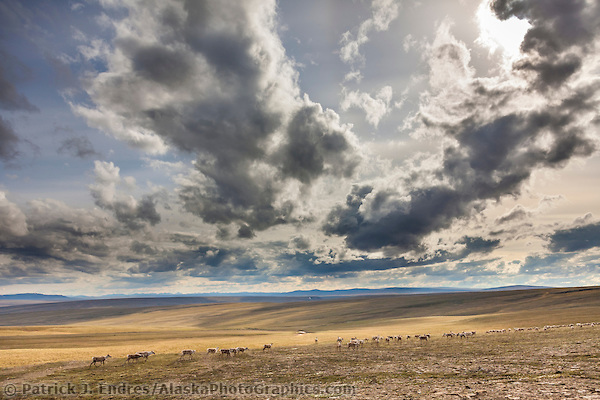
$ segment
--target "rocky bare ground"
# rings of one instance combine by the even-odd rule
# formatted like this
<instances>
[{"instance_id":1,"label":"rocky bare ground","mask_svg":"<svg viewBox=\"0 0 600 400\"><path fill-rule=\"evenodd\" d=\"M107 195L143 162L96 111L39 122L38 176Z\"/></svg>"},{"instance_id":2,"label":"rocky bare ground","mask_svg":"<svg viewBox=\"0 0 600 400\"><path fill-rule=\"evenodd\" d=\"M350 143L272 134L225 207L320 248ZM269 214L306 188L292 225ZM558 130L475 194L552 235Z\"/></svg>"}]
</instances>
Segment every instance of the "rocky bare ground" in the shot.
<instances>
[{"instance_id":1,"label":"rocky bare ground","mask_svg":"<svg viewBox=\"0 0 600 400\"><path fill-rule=\"evenodd\" d=\"M36 373L27 375L27 371L3 371L3 388L8 384L22 385L25 381L49 384L64 383L85 384L94 389L100 384L148 387L173 383L180 386L219 384L234 386L315 385L322 389L344 385L353 388L352 394L329 393L309 394L289 393L285 395L271 394L175 393L129 395L88 393L84 395L71 395L70 398L220 398L273 399L278 398L445 399L600 399L600 327L577 327L534 331L486 334L481 332L470 338L444 338L437 334L427 341L411 339L377 345L370 343L356 350L343 347L339 352L334 343L320 343L308 346L280 348L275 343L271 352L253 348L246 354L231 357L198 353L192 360L182 360L175 354L155 355L146 362L127 364L122 360L111 360L105 366L89 368L87 364L65 364L64 368L48 367L46 375L37 366ZM63 398L63 396L40 396L46 398ZM372 333L386 335L385 331Z\"/></svg>"}]
</instances>

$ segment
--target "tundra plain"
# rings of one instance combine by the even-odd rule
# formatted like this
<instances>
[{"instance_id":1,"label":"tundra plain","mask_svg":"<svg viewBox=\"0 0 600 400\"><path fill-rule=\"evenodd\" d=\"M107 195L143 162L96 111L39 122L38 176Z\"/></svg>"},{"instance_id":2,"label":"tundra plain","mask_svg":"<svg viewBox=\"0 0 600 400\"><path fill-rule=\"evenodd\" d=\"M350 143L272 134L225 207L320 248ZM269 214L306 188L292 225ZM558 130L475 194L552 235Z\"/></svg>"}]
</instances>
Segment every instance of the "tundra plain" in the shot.
<instances>
[{"instance_id":1,"label":"tundra plain","mask_svg":"<svg viewBox=\"0 0 600 400\"><path fill-rule=\"evenodd\" d=\"M416 399L423 398L549 398L600 398L600 327L587 324L600 321L600 287L348 298L331 300L281 303L252 303L246 302L139 307L127 307L125 302L110 308L105 301L87 308L44 307L28 306L3 308L0 313L0 396L6 396L6 387L17 388L14 398L64 398L59 394L21 394L25 385L72 385L89 388L91 392L70 394L69 398L304 398ZM284 395L176 392L178 387L216 383L228 385L316 385L326 392L317 394L288 393ZM374 336L402 336L402 340L382 341L377 345L371 340L354 351L345 345L353 337L370 339ZM175 391L154 393L117 393L131 387L152 388L156 385L174 385ZM208 347L231 348L240 346L250 348L245 353L232 356L205 354ZM157 353L145 361L125 362L127 354L149 349ZM89 367L92 356L112 355L103 365ZM441 337L443 333L478 332L466 339ZM327 392L328 386L352 388L351 393ZM193 357L180 358L182 349L196 349ZM100 393L100 385L113 385L116 392ZM430 334L429 340L414 340L417 335ZM264 343L274 343L271 350L261 351ZM343 337L343 348L337 349L337 337ZM507 331L491 333L485 331L503 329Z\"/></svg>"}]
</instances>

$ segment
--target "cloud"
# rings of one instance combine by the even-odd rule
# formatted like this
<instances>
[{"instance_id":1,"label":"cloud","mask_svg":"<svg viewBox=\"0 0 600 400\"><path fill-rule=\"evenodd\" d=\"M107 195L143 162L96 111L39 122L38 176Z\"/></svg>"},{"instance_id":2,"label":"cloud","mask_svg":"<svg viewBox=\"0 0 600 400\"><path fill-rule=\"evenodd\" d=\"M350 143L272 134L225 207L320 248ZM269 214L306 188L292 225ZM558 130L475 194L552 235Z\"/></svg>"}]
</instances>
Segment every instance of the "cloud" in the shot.
<instances>
[{"instance_id":1,"label":"cloud","mask_svg":"<svg viewBox=\"0 0 600 400\"><path fill-rule=\"evenodd\" d=\"M86 89L93 102L93 108L74 103L73 109L88 120L88 124L100 128L135 147L151 153L178 151L196 155L195 170L185 178L178 192L184 209L211 224L238 224L244 237L251 237L253 231L299 220L299 216L293 215L298 197L288 195L300 191L308 192L311 185L322 176L350 177L360 161L351 127L340 123L337 114L300 95L294 62L288 58L277 34L276 1L221 2L217 1L156 3L156 12L148 13L146 2L127 2L127 16L114 22L116 34L107 58L109 68L90 79Z\"/></svg>"},{"instance_id":2,"label":"cloud","mask_svg":"<svg viewBox=\"0 0 600 400\"><path fill-rule=\"evenodd\" d=\"M403 48L406 53L408 53L411 49L415 48L418 44L417 40L414 38L412 34L407 34L409 35L406 35L403 41Z\"/></svg>"},{"instance_id":3,"label":"cloud","mask_svg":"<svg viewBox=\"0 0 600 400\"><path fill-rule=\"evenodd\" d=\"M487 254L500 246L500 240L495 240L485 239L481 237L473 237L465 236L456 243L459 244L464 245L464 249L455 256L454 255L454 259L462 259L473 253Z\"/></svg>"},{"instance_id":4,"label":"cloud","mask_svg":"<svg viewBox=\"0 0 600 400\"><path fill-rule=\"evenodd\" d=\"M74 271L85 273L96 273L103 269L101 260L106 260L117 249L108 245L115 232L115 226L100 212L72 208L61 202L53 200L37 200L30 202L26 211L21 209L16 204L8 202L3 194L0 200L0 212L4 223L0 224L0 252L6 257L0 270L0 278L17 278L50 275L58 276Z\"/></svg>"},{"instance_id":5,"label":"cloud","mask_svg":"<svg viewBox=\"0 0 600 400\"><path fill-rule=\"evenodd\" d=\"M381 191L373 193L356 203L348 204L345 209L339 206L331 211L324 226L324 233L330 234L344 235L346 244L351 248L370 251L391 247L403 252L410 251L424 251L421 242L423 238L432 232L447 228L458 218L465 217L472 211L468 199L469 195L448 187L438 186L421 189L413 189L407 197L391 191ZM353 216L349 218L350 210L354 210Z\"/></svg>"},{"instance_id":6,"label":"cloud","mask_svg":"<svg viewBox=\"0 0 600 400\"><path fill-rule=\"evenodd\" d=\"M18 206L7 199L5 192L0 192L0 238L3 238L17 236L23 236L27 234L28 230L26 218L25 216Z\"/></svg>"},{"instance_id":7,"label":"cloud","mask_svg":"<svg viewBox=\"0 0 600 400\"><path fill-rule=\"evenodd\" d=\"M504 224L516 220L524 220L531 216L533 213L521 205L517 205L507 213L497 218L495 221L498 224Z\"/></svg>"},{"instance_id":8,"label":"cloud","mask_svg":"<svg viewBox=\"0 0 600 400\"><path fill-rule=\"evenodd\" d=\"M515 222L521 226L521 224L525 224L529 226L534 226L528 221L531 217L538 215L544 212L548 209L554 206L555 203L563 199L563 195L558 195L554 196L545 196L541 198L536 208L530 209L518 204L506 213L495 219L495 224L502 225L506 225Z\"/></svg>"},{"instance_id":9,"label":"cloud","mask_svg":"<svg viewBox=\"0 0 600 400\"><path fill-rule=\"evenodd\" d=\"M239 238L250 239L254 237L255 235L250 226L246 225L241 225L238 231L238 236Z\"/></svg>"},{"instance_id":10,"label":"cloud","mask_svg":"<svg viewBox=\"0 0 600 400\"><path fill-rule=\"evenodd\" d=\"M156 199L151 195L144 195L140 200L136 200L133 196L122 196L117 193L117 186L123 182L120 176L120 169L111 162L107 162L95 161L95 167L96 183L90 186L92 196L93 196L97 205L102 208L113 212L117 220L125 225L132 230L138 230L150 225L156 225L161 221L161 217L156 208Z\"/></svg>"},{"instance_id":11,"label":"cloud","mask_svg":"<svg viewBox=\"0 0 600 400\"><path fill-rule=\"evenodd\" d=\"M398 15L400 6L396 0L373 0L371 6L372 16L361 23L355 35L348 31L344 33L341 41L342 47L340 51L340 57L343 62L351 64L364 60L360 52L360 47L369 41L369 33L372 31L383 31L387 30L390 24Z\"/></svg>"},{"instance_id":12,"label":"cloud","mask_svg":"<svg viewBox=\"0 0 600 400\"><path fill-rule=\"evenodd\" d=\"M451 30L453 24L449 19L445 19L438 27L434 41L427 50L426 54L429 67L429 82L432 90L440 92L448 91L449 88L458 89L474 77L475 71L470 65L470 51L464 43L458 40L452 35Z\"/></svg>"},{"instance_id":13,"label":"cloud","mask_svg":"<svg viewBox=\"0 0 600 400\"><path fill-rule=\"evenodd\" d=\"M543 274L553 270L560 269L558 270L572 269L572 262L573 254L547 254L545 255L537 255L527 256L524 262L520 265L519 273L524 274L529 274L533 275L538 274ZM570 265L569 268L565 266Z\"/></svg>"},{"instance_id":14,"label":"cloud","mask_svg":"<svg viewBox=\"0 0 600 400\"><path fill-rule=\"evenodd\" d=\"M325 173L334 176L351 177L359 162L358 156L353 152L353 144L348 134L348 127L341 125L337 114L330 110L323 111L320 105L311 103L305 98L306 105L295 114L288 126L288 137L287 141L276 155L277 164L281 166L281 171L285 177L294 178L303 183L308 184Z\"/></svg>"},{"instance_id":15,"label":"cloud","mask_svg":"<svg viewBox=\"0 0 600 400\"><path fill-rule=\"evenodd\" d=\"M352 189L351 193L347 195L345 206L337 205L329 214L323 226L323 231L328 235L345 235L358 230L359 226L363 221L364 217L359 211L365 197L373 191L373 187L368 185L359 187L356 184Z\"/></svg>"},{"instance_id":16,"label":"cloud","mask_svg":"<svg viewBox=\"0 0 600 400\"><path fill-rule=\"evenodd\" d=\"M78 137L73 137L65 139L61 142L61 146L57 149L59 153L66 153L82 159L90 157L96 157L101 156L94 148L90 140L85 136L80 136Z\"/></svg>"},{"instance_id":17,"label":"cloud","mask_svg":"<svg viewBox=\"0 0 600 400\"><path fill-rule=\"evenodd\" d=\"M310 248L311 244L310 239L302 235L298 236L295 236L290 239L289 247L292 248L300 250L306 250Z\"/></svg>"},{"instance_id":18,"label":"cloud","mask_svg":"<svg viewBox=\"0 0 600 400\"><path fill-rule=\"evenodd\" d=\"M156 248L145 243L142 243L136 240L131 244L130 248L133 253L140 255L147 255L151 256L155 255L159 252Z\"/></svg>"},{"instance_id":19,"label":"cloud","mask_svg":"<svg viewBox=\"0 0 600 400\"><path fill-rule=\"evenodd\" d=\"M592 213L586 213L583 217L579 217L574 220L574 224L579 225L586 225L590 223L593 219L593 217Z\"/></svg>"},{"instance_id":20,"label":"cloud","mask_svg":"<svg viewBox=\"0 0 600 400\"><path fill-rule=\"evenodd\" d=\"M147 151L164 152L166 144L193 152L203 151L212 154L233 159L246 153L256 158L261 155L266 138L280 125L283 110L269 107L277 100L292 100L297 91L294 85L296 76L291 64L285 57L284 50L274 33L275 26L274 2L254 2L240 4L220 5L215 2L173 2L169 4L158 4L157 14L146 13L142 2L130 2L128 6L129 16L115 22L117 33L108 60L113 67L108 71L99 73L90 83L88 90L96 107L85 112L95 121L106 115L117 123L107 127L109 133L120 136L130 132L137 132L140 137L140 147ZM129 142L135 146L137 141L133 138ZM148 149L154 143L155 148Z\"/></svg>"},{"instance_id":21,"label":"cloud","mask_svg":"<svg viewBox=\"0 0 600 400\"><path fill-rule=\"evenodd\" d=\"M518 61L513 65L516 70L535 73L536 90L545 90L549 87L558 87L581 68L581 59L573 53L565 55L559 59L551 60L536 58L530 58Z\"/></svg>"},{"instance_id":22,"label":"cloud","mask_svg":"<svg viewBox=\"0 0 600 400\"><path fill-rule=\"evenodd\" d=\"M479 237L470 237L466 236L461 238L455 243L458 247L455 252L443 251L437 251L433 253L428 253L416 259L408 259L404 257L388 257L378 258L360 257L342 260L331 258L331 254L327 254L325 257L309 250L292 252L281 255L279 258L285 267L276 273L294 276L302 276L306 278L322 276L341 277L348 277L364 271L383 271L401 268L410 268L428 266L442 266L446 263L450 263L462 260L472 254L486 255L499 246L499 240L490 240Z\"/></svg>"},{"instance_id":23,"label":"cloud","mask_svg":"<svg viewBox=\"0 0 600 400\"><path fill-rule=\"evenodd\" d=\"M581 68L585 54L594 48L594 42L600 26L600 6L595 2L580 0L569 1L551 0L545 2L496 0L491 3L491 8L502 21L514 16L520 19L527 19L531 25L521 44L521 49L527 57L515 64L516 69L530 72L530 79L534 80L536 89L544 90L548 87L556 87L564 83L576 72Z\"/></svg>"},{"instance_id":24,"label":"cloud","mask_svg":"<svg viewBox=\"0 0 600 400\"><path fill-rule=\"evenodd\" d=\"M356 91L348 91L344 89L342 93L343 97L341 104L341 108L345 111L352 107L356 107L362 109L366 114L367 121L375 127L377 127L381 119L390 112L390 103L392 99L393 91L391 86L385 86L373 97L367 93Z\"/></svg>"},{"instance_id":25,"label":"cloud","mask_svg":"<svg viewBox=\"0 0 600 400\"><path fill-rule=\"evenodd\" d=\"M18 92L14 84L15 82L28 81L31 77L31 72L28 67L23 64L16 58L2 48L0 42L0 110L15 112L19 111L31 113L40 111L37 107L31 103L24 94ZM0 159L6 163L11 163L18 157L20 153L18 149L19 144L23 141L14 130L9 121L0 116Z\"/></svg>"},{"instance_id":26,"label":"cloud","mask_svg":"<svg viewBox=\"0 0 600 400\"><path fill-rule=\"evenodd\" d=\"M597 247L600 247L600 223L593 223L566 229L557 230L549 236L549 240L548 249L555 253L559 253L583 251Z\"/></svg>"},{"instance_id":27,"label":"cloud","mask_svg":"<svg viewBox=\"0 0 600 400\"><path fill-rule=\"evenodd\" d=\"M498 213L503 204L516 204L540 169L558 169L597 152L599 95L598 6L589 1L493 1L494 12L503 18L522 17L530 26L519 53L496 69L490 64L500 60L475 51L452 34L465 29L447 20L414 30L412 15L422 17L424 10L407 10L403 32L394 38L384 33L399 15L399 1L371 1L366 21L359 21L340 41L310 40L317 32L335 34L344 21L315 30L305 24L274 0L137 1L100 1L99 7L49 6L42 10L70 11L69 24L59 28L53 17L17 2L0 3L0 20L15 16L8 38L30 40L18 53L25 60L45 60L36 83L54 77L71 109L88 123L136 150L115 149L115 157L131 156L126 163L95 161L89 192L93 209L79 209L49 198L18 204L21 195L0 194L0 281L9 286L15 283L84 280L106 291L160 286L169 291L192 291L200 285L218 290L270 282L278 289L300 284L327 286L405 284L489 284L472 276L529 279L533 282L546 273L564 277L598 264L597 224L591 214L568 225L533 225L550 201L529 208L519 205ZM33 72L12 56L0 59L0 160L9 162L17 158L26 140L19 138L19 126L30 126L28 137L39 135L49 114L26 115L37 110L34 95L49 93L56 85L24 89ZM359 143L350 124L316 101L334 102L340 83L329 85L294 61L306 51L325 51L347 64L339 109L363 115L371 127L407 122L400 128L381 133L369 143ZM58 153L80 158L103 159L94 147L99 141L69 132L54 137ZM389 87L384 81L395 61L385 67L365 65L368 45L379 52L391 47L411 53ZM546 252L512 263L503 259L540 248L546 238ZM411 81L404 104L394 104L398 84ZM137 185L131 174L142 182L157 179L168 188ZM320 69L335 68L336 60L323 58ZM302 92L300 85L317 90L312 98ZM43 45L52 36L59 52ZM443 7L427 16L439 21ZM420 68L412 78L405 75L410 67ZM27 35L13 30L33 26ZM46 28L52 34L33 38ZM15 12L30 11L22 20ZM82 25L96 20L98 26Z\"/></svg>"},{"instance_id":28,"label":"cloud","mask_svg":"<svg viewBox=\"0 0 600 400\"><path fill-rule=\"evenodd\" d=\"M201 246L195 237L177 239L175 234L166 238L160 232L149 233L139 228L159 220L154 205L145 198L137 202L135 207L124 207L118 199L118 195L106 198L112 201L106 207L114 214L114 218L101 209L86 210L74 208L56 200L34 200L22 208L8 200L4 193L0 193L0 253L2 260L0 264L0 279L14 279L24 283L39 278L47 279L52 276L63 281L69 277L75 279L81 275L102 274L107 281L116 276L122 279L127 270L137 263L148 265L154 260L176 260L181 252L190 246ZM118 168L101 163L97 172L103 182L115 182L119 179ZM111 190L106 190L105 195Z\"/></svg>"},{"instance_id":29,"label":"cloud","mask_svg":"<svg viewBox=\"0 0 600 400\"><path fill-rule=\"evenodd\" d=\"M21 81L29 79L30 72L28 68L20 62L13 56L0 48L0 109L11 111L19 111L36 112L40 110L37 107L30 103L26 96L18 92L13 83L15 81Z\"/></svg>"},{"instance_id":30,"label":"cloud","mask_svg":"<svg viewBox=\"0 0 600 400\"><path fill-rule=\"evenodd\" d=\"M481 2L476 13L479 31L479 36L475 42L488 48L490 56L499 49L502 51L505 65L507 66L520 56L520 51L519 47L527 30L531 27L527 20L521 20L513 16L507 19L501 20L497 17L491 6L491 0L486 0Z\"/></svg>"},{"instance_id":31,"label":"cloud","mask_svg":"<svg viewBox=\"0 0 600 400\"><path fill-rule=\"evenodd\" d=\"M560 53L575 46L579 46L587 44L593 40L597 31L589 28L600 26L597 16L600 11L598 5L593 2L582 0L576 0L567 2L559 0L550 0L542 3L534 1L494 0L491 4L491 8L502 21L514 16L520 19L527 19L532 27L526 34L521 46L525 52L552 53Z\"/></svg>"},{"instance_id":32,"label":"cloud","mask_svg":"<svg viewBox=\"0 0 600 400\"><path fill-rule=\"evenodd\" d=\"M69 64L69 58L63 55L57 56L47 53L45 57L46 62L50 65L54 73L54 82L59 86L65 89L74 89L78 87L79 83Z\"/></svg>"},{"instance_id":33,"label":"cloud","mask_svg":"<svg viewBox=\"0 0 600 400\"><path fill-rule=\"evenodd\" d=\"M369 36L372 31L386 31L391 23L398 16L400 5L396 0L373 0L371 4L372 15L361 23L354 34L349 31L344 33L340 42L342 46L339 53L340 58L343 62L352 66L352 70L345 75L344 82L355 80L359 84L363 77L361 70L366 62L364 56L361 52L361 47L369 41ZM342 100L339 107L345 111L354 107L365 111L367 122L376 128L382 118L391 112L390 103L392 99L393 91L392 86L386 85L373 95L359 90L349 90L342 85Z\"/></svg>"},{"instance_id":34,"label":"cloud","mask_svg":"<svg viewBox=\"0 0 600 400\"><path fill-rule=\"evenodd\" d=\"M154 276L158 273L178 273L193 277L200 277L219 280L240 276L250 276L256 273L258 269L257 262L254 255L244 249L238 248L227 249L205 244L201 244L196 247L189 249L177 249L170 251L165 251L160 254L141 260L132 260L136 264L129 267L128 272L135 275L140 274L150 274Z\"/></svg>"},{"instance_id":35,"label":"cloud","mask_svg":"<svg viewBox=\"0 0 600 400\"><path fill-rule=\"evenodd\" d=\"M339 205L330 210L322 229L328 235L343 236L349 248L367 251L423 252L427 249L423 241L430 235L451 227L457 220L465 220L485 209L488 201L519 195L534 171L543 168L562 168L573 158L590 156L597 148L597 127L593 124L598 104L599 86L594 78L574 76L583 71L593 71L599 60L589 52L593 42L579 31L567 33L567 37L574 35L573 41L557 47L553 58L544 57L545 62L552 63L552 72L546 76L544 70L530 69L525 82L521 78L523 62L542 68L542 64L528 55L514 64L513 72L483 79L477 78L471 65L468 48L450 34L451 23L445 21L440 25L436 36L427 53L430 70L430 89L421 96L420 118L422 123L413 137L438 137L443 148L437 167L423 168L407 164L405 172L394 182L380 182L360 188L353 187L345 205ZM560 37L564 29L571 29L562 18L572 21L573 15L565 16L556 12L550 25L533 17L530 21L533 31L542 24L550 30L549 37ZM578 58L581 66L575 74L562 64L574 52L589 55ZM537 2L512 2L535 10ZM575 8L583 14L587 10Z\"/></svg>"},{"instance_id":36,"label":"cloud","mask_svg":"<svg viewBox=\"0 0 600 400\"><path fill-rule=\"evenodd\" d=\"M18 145L20 141L19 137L17 136L9 122L5 120L0 116L0 159L6 162L13 160L17 157L19 153L18 149Z\"/></svg>"}]
</instances>

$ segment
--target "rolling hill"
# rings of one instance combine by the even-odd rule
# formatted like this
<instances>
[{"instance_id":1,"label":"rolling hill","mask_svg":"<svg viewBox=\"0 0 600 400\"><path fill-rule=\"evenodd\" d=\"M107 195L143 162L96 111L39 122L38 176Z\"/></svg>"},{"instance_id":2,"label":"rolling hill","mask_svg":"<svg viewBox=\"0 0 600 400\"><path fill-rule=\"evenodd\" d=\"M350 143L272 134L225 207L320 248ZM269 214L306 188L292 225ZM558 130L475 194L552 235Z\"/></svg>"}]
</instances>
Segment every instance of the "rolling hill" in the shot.
<instances>
[{"instance_id":1,"label":"rolling hill","mask_svg":"<svg viewBox=\"0 0 600 400\"><path fill-rule=\"evenodd\" d=\"M211 298L196 298L196 304L189 304L191 299L165 298L120 299L75 301L6 307L0 308L0 326L6 326L89 324L110 326L146 324L161 326L209 327L213 329L254 329L278 331L299 329L320 330L336 327L357 327L423 317L442 316L467 317L478 323L530 323L543 324L571 322L575 319L600 320L600 287L584 287L501 291L463 292L454 293L353 297L312 302L306 301L273 303L269 302L240 302L238 298L232 297L229 302L217 301Z\"/></svg>"}]
</instances>

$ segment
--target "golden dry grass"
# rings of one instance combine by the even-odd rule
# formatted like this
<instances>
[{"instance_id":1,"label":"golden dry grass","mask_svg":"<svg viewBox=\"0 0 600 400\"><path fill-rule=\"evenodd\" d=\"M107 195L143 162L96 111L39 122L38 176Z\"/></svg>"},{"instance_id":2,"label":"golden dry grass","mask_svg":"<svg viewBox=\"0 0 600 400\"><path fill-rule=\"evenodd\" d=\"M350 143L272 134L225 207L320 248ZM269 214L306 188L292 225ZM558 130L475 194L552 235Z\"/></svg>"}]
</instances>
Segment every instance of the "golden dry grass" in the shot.
<instances>
[{"instance_id":1,"label":"golden dry grass","mask_svg":"<svg viewBox=\"0 0 600 400\"><path fill-rule=\"evenodd\" d=\"M461 321L469 317L424 317L407 319L379 325L340 329L335 329L299 334L295 331L264 331L253 329L212 330L186 327L178 327L142 328L138 325L131 326L113 325L89 325L26 327L0 328L0 368L8 368L20 366L41 364L50 362L91 360L91 357L109 354L115 358L125 358L127 354L143 350L152 350L160 354L175 354L188 347L204 353L208 347L225 348L243 346L259 351L265 343L273 343L279 347L299 346L314 344L314 338L318 337L320 343L334 343L337 337L369 337L373 335L429 333L440 332L447 328L462 326Z\"/></svg>"},{"instance_id":2,"label":"golden dry grass","mask_svg":"<svg viewBox=\"0 0 600 400\"><path fill-rule=\"evenodd\" d=\"M428 333L437 336L449 331L475 330L479 331L513 327L600 321L600 288L573 288L496 292L374 297L298 303L238 303L141 308L116 317L114 309L104 317L102 310L80 310L77 318L85 321L63 325L27 326L0 326L0 368L5 368L74 360L84 361L108 353L117 359L141 350L152 350L161 354L177 353L185 348L191 348L203 353L207 347L225 347L246 346L252 349L260 349L264 343L273 343L277 346L296 346L313 344L315 336L323 343L333 343L337 337L370 337L374 335L409 335ZM20 321L43 321L44 314L40 312L20 316ZM65 317L59 320L53 313L47 322L68 321L68 311L62 311ZM0 324L19 319L13 315L0 315ZM296 333L301 328L309 334L300 335Z\"/></svg>"}]
</instances>

